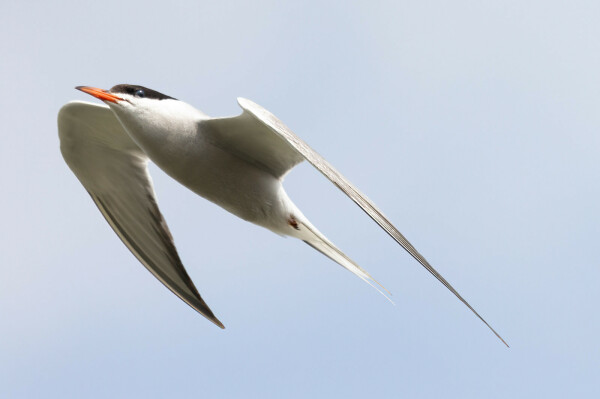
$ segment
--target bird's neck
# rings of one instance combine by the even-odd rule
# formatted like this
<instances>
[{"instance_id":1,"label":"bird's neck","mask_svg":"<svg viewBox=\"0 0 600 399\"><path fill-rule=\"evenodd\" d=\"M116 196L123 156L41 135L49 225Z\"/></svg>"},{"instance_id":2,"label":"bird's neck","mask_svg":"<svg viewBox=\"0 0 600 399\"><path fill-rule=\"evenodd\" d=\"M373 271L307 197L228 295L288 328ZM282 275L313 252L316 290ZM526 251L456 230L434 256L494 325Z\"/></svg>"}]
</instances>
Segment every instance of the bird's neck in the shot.
<instances>
[{"instance_id":1,"label":"bird's neck","mask_svg":"<svg viewBox=\"0 0 600 399\"><path fill-rule=\"evenodd\" d=\"M198 135L198 125L201 115L197 118L193 117L188 114L183 117L176 114L168 115L149 113L145 115L134 115L126 114L117 116L129 135L153 162L169 173L169 169L175 168L187 158L187 154L191 153L201 145L202 138Z\"/></svg>"}]
</instances>

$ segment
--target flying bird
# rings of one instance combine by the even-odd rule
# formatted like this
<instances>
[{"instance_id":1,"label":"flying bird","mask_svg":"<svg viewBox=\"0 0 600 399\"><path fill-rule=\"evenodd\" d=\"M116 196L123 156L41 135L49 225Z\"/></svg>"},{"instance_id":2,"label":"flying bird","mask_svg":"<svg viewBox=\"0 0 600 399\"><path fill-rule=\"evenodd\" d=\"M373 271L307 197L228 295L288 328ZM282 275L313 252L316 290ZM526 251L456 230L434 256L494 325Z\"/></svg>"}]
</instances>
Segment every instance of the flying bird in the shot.
<instances>
[{"instance_id":1,"label":"flying bird","mask_svg":"<svg viewBox=\"0 0 600 399\"><path fill-rule=\"evenodd\" d=\"M240 218L282 235L298 238L373 286L383 287L332 243L310 222L290 199L282 186L283 178L296 165L305 159L349 197L398 243L462 302L506 345L505 341L429 263L392 224L374 204L324 159L270 112L249 100L237 98L243 112L235 117L213 118L184 102L139 85L119 84L107 90L84 86L75 88L102 100L104 105L73 100L62 107L57 117L61 152L67 164L85 188L100 211L120 239L144 266L171 291L217 326L225 328L202 298L181 262L168 227L159 209L147 165L149 159L182 185Z\"/></svg>"}]
</instances>

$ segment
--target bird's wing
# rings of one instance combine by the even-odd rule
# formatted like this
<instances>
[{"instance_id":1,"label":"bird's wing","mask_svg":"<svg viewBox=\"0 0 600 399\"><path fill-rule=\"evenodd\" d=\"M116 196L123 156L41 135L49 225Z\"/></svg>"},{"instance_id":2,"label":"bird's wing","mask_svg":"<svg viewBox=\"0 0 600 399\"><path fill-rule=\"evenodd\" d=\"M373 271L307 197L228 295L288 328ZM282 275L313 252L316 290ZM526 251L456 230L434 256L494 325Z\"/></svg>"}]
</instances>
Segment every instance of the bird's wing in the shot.
<instances>
[{"instance_id":1,"label":"bird's wing","mask_svg":"<svg viewBox=\"0 0 600 399\"><path fill-rule=\"evenodd\" d=\"M205 119L200 122L200 129L203 133L204 137L216 145L265 170L278 178L282 177L291 169L306 158L285 138L276 132L272 132L265 126L265 122L259 118L249 109L243 105L249 101L241 98L237 100L245 111L236 117L215 118ZM255 104L258 108L263 109Z\"/></svg>"},{"instance_id":2,"label":"bird's wing","mask_svg":"<svg viewBox=\"0 0 600 399\"><path fill-rule=\"evenodd\" d=\"M147 169L147 157L137 145L133 142L108 106L82 102L71 102L62 107L58 115L58 127L62 154L68 165L86 189L105 218L122 241L144 266L169 289L189 305L218 326L224 328L223 324L217 319L200 295L186 271L179 257L170 232L157 204L151 179Z\"/></svg>"},{"instance_id":3,"label":"bird's wing","mask_svg":"<svg viewBox=\"0 0 600 399\"><path fill-rule=\"evenodd\" d=\"M463 303L507 346L506 342L499 335L450 284L445 278L440 275L369 199L322 157L295 134L274 115L262 107L247 99L238 98L238 102L244 111L241 115L235 117L210 119L205 122L213 125L218 133L215 140L232 151L257 164L263 165L277 177L281 177L304 158L310 163L351 199L428 271L435 277Z\"/></svg>"}]
</instances>

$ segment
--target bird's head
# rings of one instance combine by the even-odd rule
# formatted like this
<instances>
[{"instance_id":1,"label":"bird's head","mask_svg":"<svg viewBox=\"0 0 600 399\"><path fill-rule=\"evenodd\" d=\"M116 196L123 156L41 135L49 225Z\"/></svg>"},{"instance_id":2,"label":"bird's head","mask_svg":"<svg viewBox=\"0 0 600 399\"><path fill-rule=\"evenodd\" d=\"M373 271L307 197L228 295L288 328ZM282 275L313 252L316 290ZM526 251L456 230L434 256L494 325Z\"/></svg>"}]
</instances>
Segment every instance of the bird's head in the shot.
<instances>
[{"instance_id":1,"label":"bird's head","mask_svg":"<svg viewBox=\"0 0 600 399\"><path fill-rule=\"evenodd\" d=\"M142 86L129 84L119 84L108 90L85 86L79 86L75 88L101 100L111 108L126 129L134 136L141 134L161 134L161 132L180 132L189 128L205 115L188 104L154 90Z\"/></svg>"}]
</instances>

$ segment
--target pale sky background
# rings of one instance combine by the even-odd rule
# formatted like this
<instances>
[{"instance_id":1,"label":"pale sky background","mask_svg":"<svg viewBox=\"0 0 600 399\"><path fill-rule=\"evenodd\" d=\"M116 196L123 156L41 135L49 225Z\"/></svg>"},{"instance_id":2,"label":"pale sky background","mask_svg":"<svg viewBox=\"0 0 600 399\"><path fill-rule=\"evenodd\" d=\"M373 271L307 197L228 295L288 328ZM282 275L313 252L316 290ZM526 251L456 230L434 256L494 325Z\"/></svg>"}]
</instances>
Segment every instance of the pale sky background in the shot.
<instances>
[{"instance_id":1,"label":"pale sky background","mask_svg":"<svg viewBox=\"0 0 600 399\"><path fill-rule=\"evenodd\" d=\"M596 1L480 1L306 2L125 2L121 1L21 2L4 0L0 6L0 100L3 130L0 148L2 235L0 251L0 397L5 398L532 398L596 397L600 389L600 266L600 112L600 3ZM67 100L94 100L73 88L78 84L109 88L118 83L139 83L185 101L214 116L239 114L236 96L249 98L273 112L367 194L411 241L512 346L507 350L477 318L338 190L306 163L286 177L287 192L317 227L394 293L395 307L353 275L299 241L285 239L240 220L183 188L152 166L159 203L171 229L184 264L208 304L228 328L221 331L178 299L149 274L118 239L60 156L55 114Z\"/></svg>"}]
</instances>

